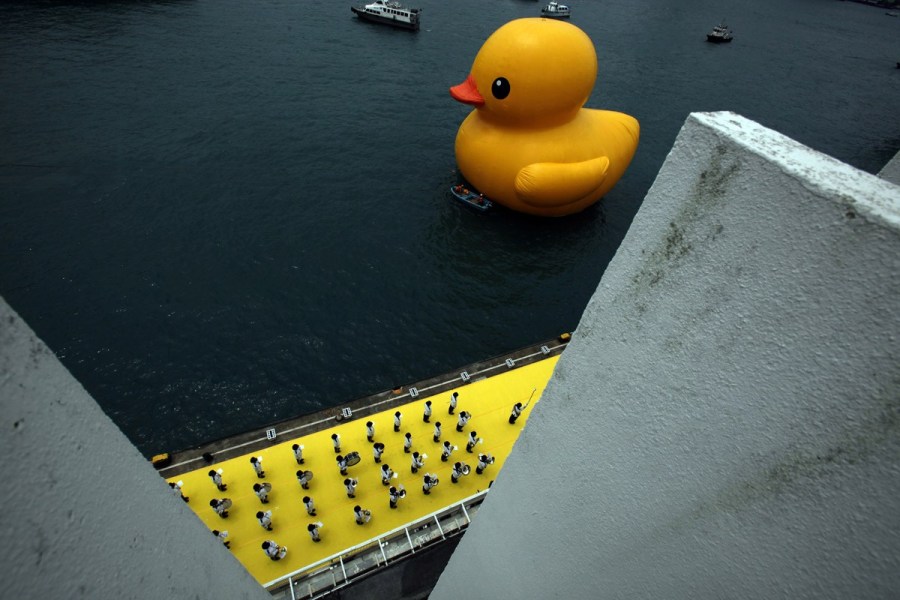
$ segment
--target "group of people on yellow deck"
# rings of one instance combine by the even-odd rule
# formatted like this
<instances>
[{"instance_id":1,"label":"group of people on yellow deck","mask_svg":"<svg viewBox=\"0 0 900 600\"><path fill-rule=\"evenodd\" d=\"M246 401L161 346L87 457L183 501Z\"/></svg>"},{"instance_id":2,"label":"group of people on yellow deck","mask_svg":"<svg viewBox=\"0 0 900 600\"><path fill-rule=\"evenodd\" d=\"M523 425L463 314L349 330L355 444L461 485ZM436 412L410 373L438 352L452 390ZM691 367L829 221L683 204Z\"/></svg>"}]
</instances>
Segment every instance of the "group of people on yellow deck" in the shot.
<instances>
[{"instance_id":1,"label":"group of people on yellow deck","mask_svg":"<svg viewBox=\"0 0 900 600\"><path fill-rule=\"evenodd\" d=\"M402 485L391 485L398 475L388 464L381 464L385 445L375 441L375 425L369 420L366 425L366 438L372 445L374 462L380 465L381 481L387 492L389 509L395 509L407 493ZM462 461L451 461L452 454L459 449L448 440L442 441L442 422L434 421L432 441L440 446L442 462L452 462L451 483L455 484L471 472L470 466ZM334 432L331 436L337 469L345 476L350 468L362 460L357 451L342 455L340 434ZM484 441L473 429L466 440L466 452L477 456L476 474L481 475L496 459L489 453L475 453L475 447ZM304 445L295 443L291 446L295 462L302 467L296 471L297 480L303 490L309 490L313 472L305 469ZM410 470L413 475L425 467L426 453L412 450L412 436L408 431L403 438L403 452L410 455ZM463 433L473 416L464 410L456 414L459 396L458 392L452 392L448 406L448 414L456 416L456 432ZM287 554L287 548L268 538L261 543L261 549L270 560L282 560ZM222 519L228 518L232 500L227 498L212 498L209 502L210 507ZM262 481L254 483L253 491L263 505L268 504L268 497L272 490L272 484ZM422 493L427 496L441 482L435 473L425 472L422 478ZM372 511L357 504L352 508L356 524L364 525L372 519ZM223 479L223 469L208 470L208 476L219 491L224 492L229 488ZM255 516L263 530L272 531L272 510L258 510ZM320 542L323 522L315 521L306 526L312 542ZM251 456L249 462L259 480L265 479L261 456ZM343 480L348 498L354 499L359 480L350 476ZM302 499L307 514L313 518L317 515L315 502L311 496L305 495ZM431 424L432 400L424 402L422 420ZM515 403L508 422L514 424L523 411L523 404ZM214 529L213 533L229 548L228 532ZM402 415L398 410L394 415L394 432L400 432ZM176 494L188 500L181 492L181 482L169 483Z\"/></svg>"}]
</instances>

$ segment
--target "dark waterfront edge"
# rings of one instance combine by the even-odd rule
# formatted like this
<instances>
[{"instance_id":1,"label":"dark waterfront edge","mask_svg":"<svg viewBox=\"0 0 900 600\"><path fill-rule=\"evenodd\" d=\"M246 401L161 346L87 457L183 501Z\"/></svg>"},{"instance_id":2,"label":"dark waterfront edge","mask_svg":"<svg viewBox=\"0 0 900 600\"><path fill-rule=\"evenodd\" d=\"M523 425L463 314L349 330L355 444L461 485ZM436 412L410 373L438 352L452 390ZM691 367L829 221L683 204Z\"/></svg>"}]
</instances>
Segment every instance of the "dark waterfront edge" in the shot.
<instances>
[{"instance_id":1,"label":"dark waterfront edge","mask_svg":"<svg viewBox=\"0 0 900 600\"><path fill-rule=\"evenodd\" d=\"M840 0L843 1L848 1L867 5L882 8L893 9L900 8L900 0Z\"/></svg>"},{"instance_id":2,"label":"dark waterfront edge","mask_svg":"<svg viewBox=\"0 0 900 600\"><path fill-rule=\"evenodd\" d=\"M527 365L561 353L570 339L570 334L564 333L557 337L467 365L459 369L350 401L338 406L278 421L241 433L186 449L167 453L153 459L155 465L163 477L172 477L195 469L206 464L212 464L281 443L288 439L300 437L329 428L337 424L362 419L372 414L407 404L418 399L433 396L501 372ZM269 436L272 429L276 437ZM345 417L348 408L351 416Z\"/></svg>"}]
</instances>

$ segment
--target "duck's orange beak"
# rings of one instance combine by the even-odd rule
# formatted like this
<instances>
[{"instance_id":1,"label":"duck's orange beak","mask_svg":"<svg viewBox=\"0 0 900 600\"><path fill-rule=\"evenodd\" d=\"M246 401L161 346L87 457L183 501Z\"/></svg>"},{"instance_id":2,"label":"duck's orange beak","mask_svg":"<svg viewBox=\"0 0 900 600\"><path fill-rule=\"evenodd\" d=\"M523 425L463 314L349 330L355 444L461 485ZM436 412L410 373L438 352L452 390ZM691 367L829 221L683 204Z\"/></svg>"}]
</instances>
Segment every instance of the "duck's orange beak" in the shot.
<instances>
[{"instance_id":1,"label":"duck's orange beak","mask_svg":"<svg viewBox=\"0 0 900 600\"><path fill-rule=\"evenodd\" d=\"M484 103L484 99L478 91L473 77L470 73L464 82L450 88L450 95L456 100L462 103L481 107Z\"/></svg>"}]
</instances>

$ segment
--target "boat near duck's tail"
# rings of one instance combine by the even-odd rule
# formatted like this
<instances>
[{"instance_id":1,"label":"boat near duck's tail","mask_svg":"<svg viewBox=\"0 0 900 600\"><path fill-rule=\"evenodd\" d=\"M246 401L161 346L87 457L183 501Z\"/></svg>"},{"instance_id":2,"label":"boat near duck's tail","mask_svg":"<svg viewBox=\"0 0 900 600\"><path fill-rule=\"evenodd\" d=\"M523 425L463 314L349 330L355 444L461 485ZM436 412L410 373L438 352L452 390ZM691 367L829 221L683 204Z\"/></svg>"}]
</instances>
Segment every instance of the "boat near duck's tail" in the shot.
<instances>
[{"instance_id":1,"label":"boat near duck's tail","mask_svg":"<svg viewBox=\"0 0 900 600\"><path fill-rule=\"evenodd\" d=\"M554 0L550 2L542 8L541 15L542 17L562 19L571 17L571 12L569 6L560 3Z\"/></svg>"}]
</instances>

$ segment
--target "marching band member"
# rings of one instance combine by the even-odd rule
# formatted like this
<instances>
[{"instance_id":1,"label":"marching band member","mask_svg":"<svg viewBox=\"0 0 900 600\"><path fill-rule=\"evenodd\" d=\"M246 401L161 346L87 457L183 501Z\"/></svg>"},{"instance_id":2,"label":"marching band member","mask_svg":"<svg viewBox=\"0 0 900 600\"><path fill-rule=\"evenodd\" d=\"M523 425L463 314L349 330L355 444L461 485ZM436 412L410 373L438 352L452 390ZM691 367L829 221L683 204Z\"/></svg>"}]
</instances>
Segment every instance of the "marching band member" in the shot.
<instances>
[{"instance_id":1,"label":"marching band member","mask_svg":"<svg viewBox=\"0 0 900 600\"><path fill-rule=\"evenodd\" d=\"M456 428L456 432L462 432L464 427L471 418L471 414L463 410L459 415L458 422Z\"/></svg>"},{"instance_id":2,"label":"marching band member","mask_svg":"<svg viewBox=\"0 0 900 600\"><path fill-rule=\"evenodd\" d=\"M273 530L272 523L272 511L259 511L255 514L258 521L263 528L269 531Z\"/></svg>"},{"instance_id":3,"label":"marching band member","mask_svg":"<svg viewBox=\"0 0 900 600\"><path fill-rule=\"evenodd\" d=\"M449 441L445 441L443 445L442 451L441 462L447 462L450 456L454 450L459 449L455 446L451 445Z\"/></svg>"},{"instance_id":4,"label":"marching band member","mask_svg":"<svg viewBox=\"0 0 900 600\"><path fill-rule=\"evenodd\" d=\"M426 474L423 479L423 492L426 496L430 494L430 490L438 485L439 481L438 477L435 474L427 473Z\"/></svg>"},{"instance_id":5,"label":"marching band member","mask_svg":"<svg viewBox=\"0 0 900 600\"><path fill-rule=\"evenodd\" d=\"M490 454L478 454L478 463L476 469L477 474L482 474L487 466L494 463L494 457Z\"/></svg>"}]
</instances>

